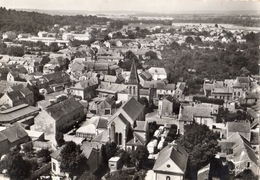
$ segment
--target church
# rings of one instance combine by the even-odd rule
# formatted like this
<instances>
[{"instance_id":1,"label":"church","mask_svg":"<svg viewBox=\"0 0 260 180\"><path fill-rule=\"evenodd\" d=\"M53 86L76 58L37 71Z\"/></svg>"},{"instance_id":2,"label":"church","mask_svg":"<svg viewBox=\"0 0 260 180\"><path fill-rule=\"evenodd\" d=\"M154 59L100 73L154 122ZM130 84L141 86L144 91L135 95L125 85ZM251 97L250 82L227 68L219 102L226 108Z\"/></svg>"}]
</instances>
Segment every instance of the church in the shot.
<instances>
[{"instance_id":1,"label":"church","mask_svg":"<svg viewBox=\"0 0 260 180\"><path fill-rule=\"evenodd\" d=\"M145 106L140 103L139 100L140 97L139 80L136 67L134 60L131 67L129 82L128 80L128 101L124 104L110 117L108 121L108 125L107 129L100 134L95 137L92 141L105 143L108 142L114 142L119 145L122 149L130 151L134 149L139 145L146 145L148 139L149 133L148 123L145 120L145 116L144 112Z\"/></svg>"}]
</instances>

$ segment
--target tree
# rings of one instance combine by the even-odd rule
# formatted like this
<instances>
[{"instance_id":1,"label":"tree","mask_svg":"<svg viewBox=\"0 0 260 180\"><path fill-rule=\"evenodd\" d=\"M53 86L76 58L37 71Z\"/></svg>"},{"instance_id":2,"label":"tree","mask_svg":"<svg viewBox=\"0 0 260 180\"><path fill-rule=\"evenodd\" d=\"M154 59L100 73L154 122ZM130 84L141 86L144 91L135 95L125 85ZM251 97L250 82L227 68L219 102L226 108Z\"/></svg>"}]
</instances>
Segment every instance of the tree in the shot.
<instances>
[{"instance_id":1,"label":"tree","mask_svg":"<svg viewBox=\"0 0 260 180\"><path fill-rule=\"evenodd\" d=\"M187 38L186 36L185 42L190 44L194 43L194 39L190 36L188 36Z\"/></svg>"},{"instance_id":2,"label":"tree","mask_svg":"<svg viewBox=\"0 0 260 180\"><path fill-rule=\"evenodd\" d=\"M58 131L57 130L55 137L57 144L59 147L63 145L65 143L63 133Z\"/></svg>"},{"instance_id":3,"label":"tree","mask_svg":"<svg viewBox=\"0 0 260 180\"><path fill-rule=\"evenodd\" d=\"M250 180L248 179L253 180L258 180L258 176L257 175L253 175L255 174L249 169L246 169L238 175L235 179L236 180L247 180L245 179Z\"/></svg>"},{"instance_id":4,"label":"tree","mask_svg":"<svg viewBox=\"0 0 260 180\"><path fill-rule=\"evenodd\" d=\"M150 59L158 59L157 54L157 53L153 51L149 51L145 53L145 56L149 58Z\"/></svg>"},{"instance_id":5,"label":"tree","mask_svg":"<svg viewBox=\"0 0 260 180\"><path fill-rule=\"evenodd\" d=\"M22 154L15 152L11 152L6 158L4 161L5 165L4 165L6 170L7 168L7 173L12 180L16 180L25 179L29 177L30 176L32 167L29 161L28 160L24 160Z\"/></svg>"},{"instance_id":6,"label":"tree","mask_svg":"<svg viewBox=\"0 0 260 180\"><path fill-rule=\"evenodd\" d=\"M60 167L62 172L66 172L68 173L70 177L73 177L75 175L79 175L83 174L83 172L87 170L87 158L83 155L79 145L76 145L76 143L72 141L69 141L61 151L60 155L61 159L61 162Z\"/></svg>"},{"instance_id":7,"label":"tree","mask_svg":"<svg viewBox=\"0 0 260 180\"><path fill-rule=\"evenodd\" d=\"M15 56L22 57L24 54L24 49L22 47L14 46L15 47L10 47L8 51L8 55L11 56Z\"/></svg>"},{"instance_id":8,"label":"tree","mask_svg":"<svg viewBox=\"0 0 260 180\"><path fill-rule=\"evenodd\" d=\"M50 157L51 151L48 149L44 148L40 150L37 152L37 157L40 158L45 158L45 161L49 161L51 158Z\"/></svg>"},{"instance_id":9,"label":"tree","mask_svg":"<svg viewBox=\"0 0 260 180\"><path fill-rule=\"evenodd\" d=\"M80 180L98 180L97 176L96 176L88 171L86 171L77 179Z\"/></svg>"},{"instance_id":10,"label":"tree","mask_svg":"<svg viewBox=\"0 0 260 180\"><path fill-rule=\"evenodd\" d=\"M170 47L174 50L180 50L180 45L175 41L173 41L170 45Z\"/></svg>"},{"instance_id":11,"label":"tree","mask_svg":"<svg viewBox=\"0 0 260 180\"><path fill-rule=\"evenodd\" d=\"M179 144L189 153L189 156L192 168L196 171L208 164L212 158L214 158L215 155L219 149L218 144L219 134L215 133L211 130L206 125L202 125L195 123L191 124L189 124L184 126L184 136L179 140Z\"/></svg>"},{"instance_id":12,"label":"tree","mask_svg":"<svg viewBox=\"0 0 260 180\"><path fill-rule=\"evenodd\" d=\"M104 153L103 154L105 162L107 163L109 159L115 155L118 150L117 144L114 142L107 142L105 145L104 149Z\"/></svg>"},{"instance_id":13,"label":"tree","mask_svg":"<svg viewBox=\"0 0 260 180\"><path fill-rule=\"evenodd\" d=\"M52 52L56 52L59 51L60 48L59 47L57 43L56 42L52 42L49 46L49 47Z\"/></svg>"},{"instance_id":14,"label":"tree","mask_svg":"<svg viewBox=\"0 0 260 180\"><path fill-rule=\"evenodd\" d=\"M144 146L138 146L136 150L132 151L131 155L132 161L136 166L138 168L142 168L144 164L148 159L149 153L146 147Z\"/></svg>"},{"instance_id":15,"label":"tree","mask_svg":"<svg viewBox=\"0 0 260 180\"><path fill-rule=\"evenodd\" d=\"M122 161L123 165L130 166L131 164L131 160L130 153L122 149L119 149L116 153L115 155L120 157Z\"/></svg>"}]
</instances>

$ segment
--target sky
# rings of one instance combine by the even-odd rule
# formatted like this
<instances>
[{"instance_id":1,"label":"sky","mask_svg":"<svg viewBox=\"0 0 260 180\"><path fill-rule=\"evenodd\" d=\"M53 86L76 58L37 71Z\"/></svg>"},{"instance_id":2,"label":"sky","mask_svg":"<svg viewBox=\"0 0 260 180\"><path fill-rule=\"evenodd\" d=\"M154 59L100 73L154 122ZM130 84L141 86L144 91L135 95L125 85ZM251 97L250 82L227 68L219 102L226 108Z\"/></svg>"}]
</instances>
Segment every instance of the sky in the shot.
<instances>
[{"instance_id":1,"label":"sky","mask_svg":"<svg viewBox=\"0 0 260 180\"><path fill-rule=\"evenodd\" d=\"M252 10L260 11L260 0L0 0L0 6L12 9L31 9L54 10L79 10L99 12L110 11L136 11L162 13L170 13L188 11L196 12L205 11L213 11L211 12L219 11Z\"/></svg>"}]
</instances>

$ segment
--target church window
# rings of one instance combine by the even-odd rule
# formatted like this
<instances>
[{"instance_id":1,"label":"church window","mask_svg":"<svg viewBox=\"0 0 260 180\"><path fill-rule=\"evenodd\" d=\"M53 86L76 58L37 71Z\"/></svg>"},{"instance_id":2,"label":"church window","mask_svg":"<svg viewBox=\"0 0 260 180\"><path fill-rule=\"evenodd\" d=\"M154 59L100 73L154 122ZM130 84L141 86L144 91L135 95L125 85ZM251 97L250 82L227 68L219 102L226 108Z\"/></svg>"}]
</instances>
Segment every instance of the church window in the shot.
<instances>
[{"instance_id":1,"label":"church window","mask_svg":"<svg viewBox=\"0 0 260 180\"><path fill-rule=\"evenodd\" d=\"M119 133L118 141L119 143L117 144L122 145L122 133Z\"/></svg>"},{"instance_id":2,"label":"church window","mask_svg":"<svg viewBox=\"0 0 260 180\"><path fill-rule=\"evenodd\" d=\"M132 92L132 88L133 87L129 86L129 94L133 93Z\"/></svg>"},{"instance_id":3,"label":"church window","mask_svg":"<svg viewBox=\"0 0 260 180\"><path fill-rule=\"evenodd\" d=\"M133 94L135 95L136 94L136 90L134 85L133 90Z\"/></svg>"}]
</instances>

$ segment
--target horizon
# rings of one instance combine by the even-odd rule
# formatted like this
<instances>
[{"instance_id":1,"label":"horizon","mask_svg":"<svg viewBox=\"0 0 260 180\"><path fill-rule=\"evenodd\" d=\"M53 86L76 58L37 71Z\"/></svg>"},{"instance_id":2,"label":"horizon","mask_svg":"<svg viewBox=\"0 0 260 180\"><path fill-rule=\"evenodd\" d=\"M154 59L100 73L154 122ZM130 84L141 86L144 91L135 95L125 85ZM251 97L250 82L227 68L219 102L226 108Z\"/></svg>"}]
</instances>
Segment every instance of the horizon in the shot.
<instances>
[{"instance_id":1,"label":"horizon","mask_svg":"<svg viewBox=\"0 0 260 180\"><path fill-rule=\"evenodd\" d=\"M245 1L213 0L149 0L130 0L132 1L124 0L71 0L44 0L40 1L30 0L0 0L1 6L10 9L14 9L46 11L79 11L100 13L105 12L120 12L131 13L129 12L148 13L171 14L190 12L189 13L211 12L212 14L221 12L244 11L260 11L260 1L254 0L249 1ZM145 10L143 6L146 6Z\"/></svg>"}]
</instances>

